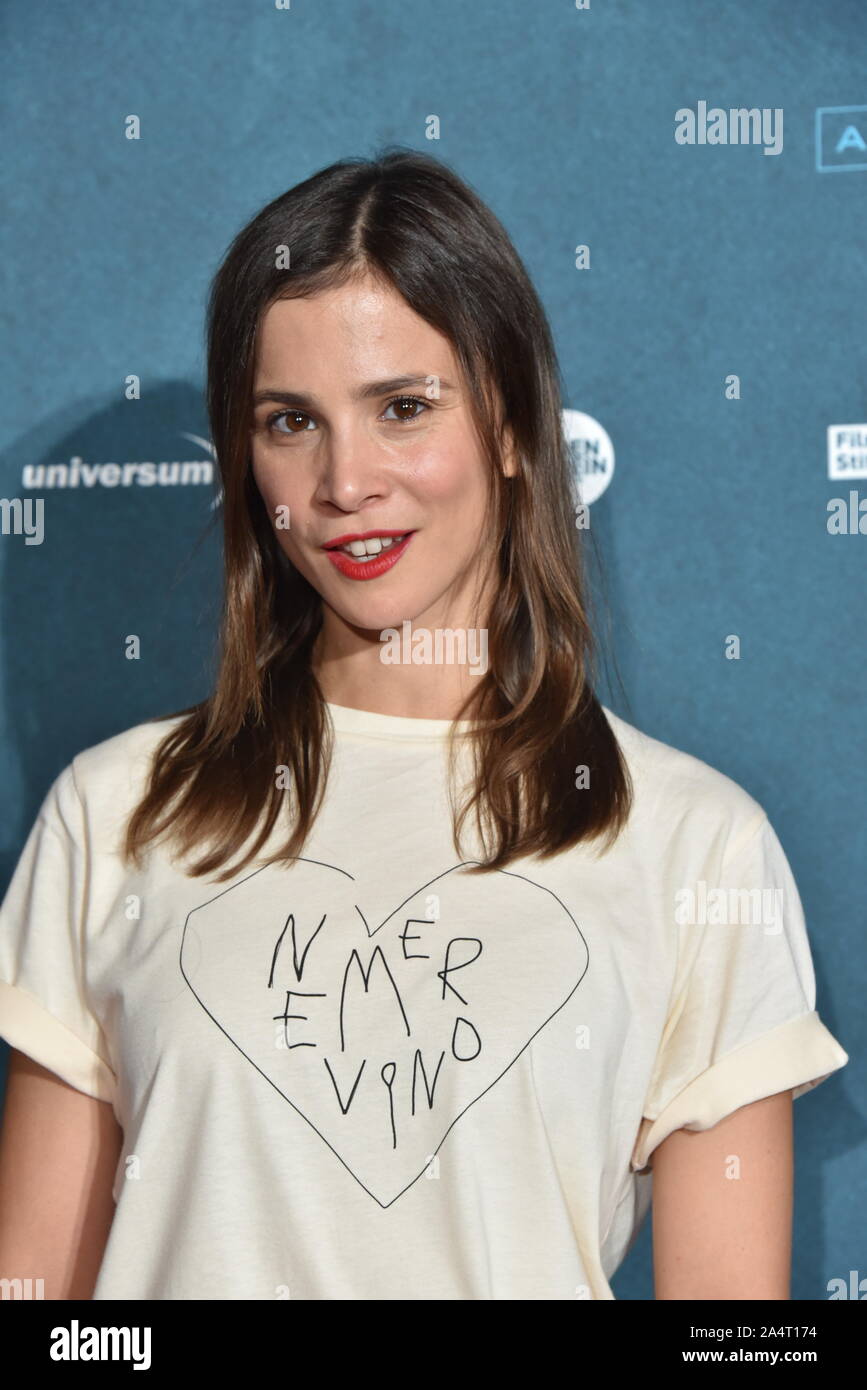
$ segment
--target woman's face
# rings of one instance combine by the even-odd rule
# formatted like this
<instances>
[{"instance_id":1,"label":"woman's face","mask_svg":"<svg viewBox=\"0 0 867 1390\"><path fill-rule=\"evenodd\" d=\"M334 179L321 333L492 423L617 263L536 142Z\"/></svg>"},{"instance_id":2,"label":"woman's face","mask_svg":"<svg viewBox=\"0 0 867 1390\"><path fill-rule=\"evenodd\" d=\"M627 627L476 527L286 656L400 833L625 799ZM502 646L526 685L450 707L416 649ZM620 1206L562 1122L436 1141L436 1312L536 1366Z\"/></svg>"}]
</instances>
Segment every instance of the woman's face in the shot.
<instances>
[{"instance_id":1,"label":"woman's face","mask_svg":"<svg viewBox=\"0 0 867 1390\"><path fill-rule=\"evenodd\" d=\"M281 545L294 565L322 596L325 632L337 621L377 634L408 619L416 627L471 627L479 621L469 604L492 541L487 467L476 436L465 387L448 340L413 312L396 291L368 278L307 298L278 301L265 312L259 334L254 386L253 472Z\"/></svg>"}]
</instances>

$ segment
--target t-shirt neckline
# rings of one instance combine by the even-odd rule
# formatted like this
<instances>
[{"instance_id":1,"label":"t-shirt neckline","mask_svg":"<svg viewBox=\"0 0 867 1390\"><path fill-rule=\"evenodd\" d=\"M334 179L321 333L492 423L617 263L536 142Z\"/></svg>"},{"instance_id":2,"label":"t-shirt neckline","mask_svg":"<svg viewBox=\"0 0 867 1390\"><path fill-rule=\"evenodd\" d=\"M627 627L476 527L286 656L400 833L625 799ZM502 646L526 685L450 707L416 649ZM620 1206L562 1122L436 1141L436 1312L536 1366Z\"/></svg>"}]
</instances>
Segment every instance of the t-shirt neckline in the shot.
<instances>
[{"instance_id":1,"label":"t-shirt neckline","mask_svg":"<svg viewBox=\"0 0 867 1390\"><path fill-rule=\"evenodd\" d=\"M336 732L341 733L398 739L440 741L445 739L451 730L453 721L446 719L437 719L397 716L325 702ZM463 733L473 727L473 720L455 721L456 732Z\"/></svg>"}]
</instances>

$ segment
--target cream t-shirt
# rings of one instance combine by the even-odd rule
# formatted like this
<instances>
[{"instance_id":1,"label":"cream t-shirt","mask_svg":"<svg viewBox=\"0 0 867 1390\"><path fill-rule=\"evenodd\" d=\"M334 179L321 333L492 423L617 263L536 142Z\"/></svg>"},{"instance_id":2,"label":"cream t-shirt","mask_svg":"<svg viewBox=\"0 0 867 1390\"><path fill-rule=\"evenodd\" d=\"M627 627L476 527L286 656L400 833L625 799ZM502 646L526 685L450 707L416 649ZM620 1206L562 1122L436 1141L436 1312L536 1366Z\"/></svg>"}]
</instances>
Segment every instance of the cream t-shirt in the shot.
<instances>
[{"instance_id":1,"label":"cream t-shirt","mask_svg":"<svg viewBox=\"0 0 867 1390\"><path fill-rule=\"evenodd\" d=\"M473 877L453 850L445 773L446 721L394 717L329 705L337 736L325 804L302 856L289 866L253 864L226 884L188 876L157 846L140 872L124 867L117 851L126 818L141 794L152 749L174 720L139 725L79 753L50 786L0 910L0 1035L78 1089L112 1104L125 1138L114 1181L116 1210L93 1299L602 1300L650 1205L652 1150L676 1128L706 1129L742 1105L783 1090L806 1092L849 1060L816 1013L814 970L798 892L782 848L760 804L721 772L642 733L606 709L635 781L635 804L628 826L606 855L591 845Z\"/></svg>"}]
</instances>

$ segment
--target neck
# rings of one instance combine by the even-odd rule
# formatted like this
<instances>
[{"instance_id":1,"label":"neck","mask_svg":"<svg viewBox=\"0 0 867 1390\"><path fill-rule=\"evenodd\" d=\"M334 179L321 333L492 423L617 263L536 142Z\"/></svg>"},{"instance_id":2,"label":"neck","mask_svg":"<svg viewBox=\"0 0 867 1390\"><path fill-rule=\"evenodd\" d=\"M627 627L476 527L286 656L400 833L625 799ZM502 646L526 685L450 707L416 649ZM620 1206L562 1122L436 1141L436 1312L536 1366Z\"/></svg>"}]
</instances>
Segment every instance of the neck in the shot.
<instances>
[{"instance_id":1,"label":"neck","mask_svg":"<svg viewBox=\"0 0 867 1390\"><path fill-rule=\"evenodd\" d=\"M487 629L435 628L404 622L379 634L346 627L323 626L314 652L313 669L325 698L329 703L400 717L452 720L463 716L462 707L467 698L477 691L488 666Z\"/></svg>"}]
</instances>

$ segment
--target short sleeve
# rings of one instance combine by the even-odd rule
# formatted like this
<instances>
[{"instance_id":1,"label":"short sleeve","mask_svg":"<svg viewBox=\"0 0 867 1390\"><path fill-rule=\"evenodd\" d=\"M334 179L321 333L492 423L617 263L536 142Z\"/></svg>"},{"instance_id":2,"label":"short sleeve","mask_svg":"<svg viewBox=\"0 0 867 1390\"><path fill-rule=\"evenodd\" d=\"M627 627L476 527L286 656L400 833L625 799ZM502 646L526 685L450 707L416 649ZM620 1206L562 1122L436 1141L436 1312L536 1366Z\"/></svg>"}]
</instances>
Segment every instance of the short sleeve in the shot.
<instances>
[{"instance_id":1,"label":"short sleeve","mask_svg":"<svg viewBox=\"0 0 867 1390\"><path fill-rule=\"evenodd\" d=\"M47 793L18 860L0 910L0 1035L11 1047L20 1050L78 1090L102 1100L114 1101L117 1085L104 1035L89 1005L86 981L85 908L87 889L87 841L83 811L70 765L59 775Z\"/></svg>"},{"instance_id":2,"label":"short sleeve","mask_svg":"<svg viewBox=\"0 0 867 1390\"><path fill-rule=\"evenodd\" d=\"M798 1098L847 1063L849 1057L816 1013L815 975L801 901L788 861L774 830L765 816L725 860L717 884L699 880L673 893L672 913L680 941L677 976L630 1165L635 1172L645 1169L656 1146L676 1129L706 1130L742 1106L789 1089Z\"/></svg>"}]
</instances>

